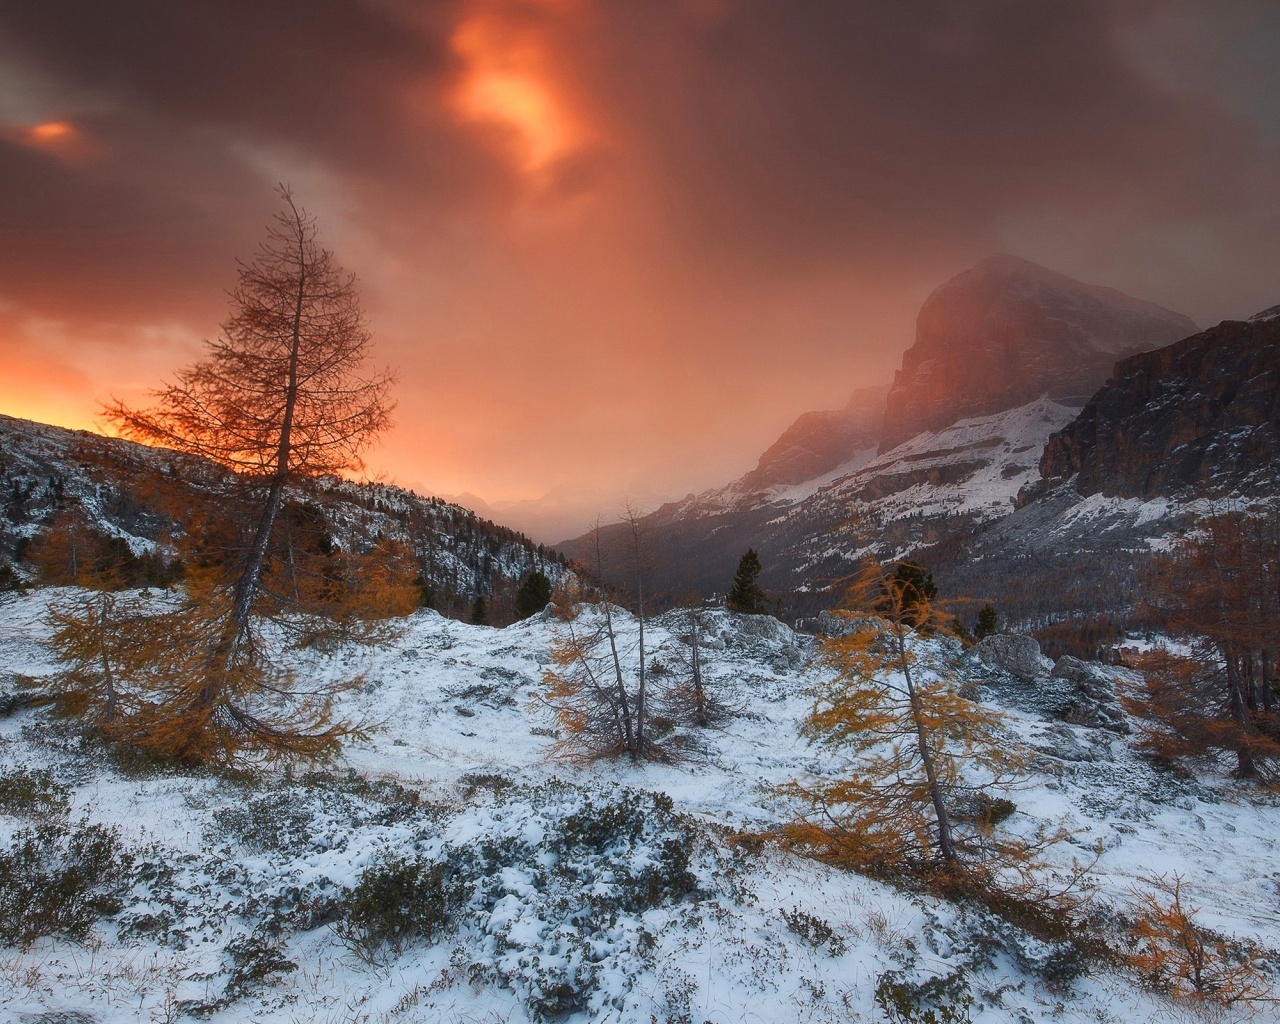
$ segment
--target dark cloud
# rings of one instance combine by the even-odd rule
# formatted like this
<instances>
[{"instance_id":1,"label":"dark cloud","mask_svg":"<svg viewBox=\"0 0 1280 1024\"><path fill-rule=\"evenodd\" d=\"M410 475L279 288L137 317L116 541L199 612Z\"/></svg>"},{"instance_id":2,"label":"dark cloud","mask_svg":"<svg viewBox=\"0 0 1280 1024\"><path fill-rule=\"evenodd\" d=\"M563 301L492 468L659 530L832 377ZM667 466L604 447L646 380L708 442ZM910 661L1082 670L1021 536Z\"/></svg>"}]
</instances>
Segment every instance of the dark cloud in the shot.
<instances>
[{"instance_id":1,"label":"dark cloud","mask_svg":"<svg viewBox=\"0 0 1280 1024\"><path fill-rule=\"evenodd\" d=\"M401 366L405 429L388 442L403 476L503 499L590 477L605 489L662 477L681 490L740 472L802 409L842 403L845 391L888 375L909 340L915 307L931 287L991 250L1006 250L1179 309L1202 321L1249 314L1280 299L1280 99L1275 90L1280 8L1267 0L804 0L274 0L268 3L154 0L10 0L0 6L0 82L22 81L22 104L0 105L0 257L0 308L63 321L60 356L73 360L76 329L123 347L130 324L182 323L184 346L220 320L236 257L250 254L272 209L275 181L290 180L362 281L389 359ZM36 116L73 125L77 149L35 145L25 133ZM460 106L458 89L480 60L494 77ZM574 396L548 416L546 394L566 387ZM481 24L460 47L458 26Z\"/></svg>"},{"instance_id":2,"label":"dark cloud","mask_svg":"<svg viewBox=\"0 0 1280 1024\"><path fill-rule=\"evenodd\" d=\"M448 59L440 38L431 34L429 18L419 27L396 15L393 7L348 0L273 0L269 2L210 0L139 0L106 4L88 0L19 0L0 9L0 26L39 66L68 75L123 104L140 104L168 115L174 122L225 125L339 162L377 168L403 148L403 117L393 100L413 84L439 78ZM443 16L452 5L436 4Z\"/></svg>"},{"instance_id":3,"label":"dark cloud","mask_svg":"<svg viewBox=\"0 0 1280 1024\"><path fill-rule=\"evenodd\" d=\"M627 124L673 207L670 225L707 252L803 269L813 259L916 260L942 250L985 250L998 243L1005 217L1032 209L1109 210L1122 230L1127 220L1195 222L1230 230L1233 213L1275 216L1249 182L1260 172L1276 172L1275 155L1258 150L1251 126L1206 96L1172 92L1129 60L1115 41L1122 5L1091 0L942 2L875 4L816 0L799 5L743 0L709 26L679 15L682 5L610 4L593 84L618 118ZM1271 18L1273 37L1280 37L1280 12Z\"/></svg>"}]
</instances>

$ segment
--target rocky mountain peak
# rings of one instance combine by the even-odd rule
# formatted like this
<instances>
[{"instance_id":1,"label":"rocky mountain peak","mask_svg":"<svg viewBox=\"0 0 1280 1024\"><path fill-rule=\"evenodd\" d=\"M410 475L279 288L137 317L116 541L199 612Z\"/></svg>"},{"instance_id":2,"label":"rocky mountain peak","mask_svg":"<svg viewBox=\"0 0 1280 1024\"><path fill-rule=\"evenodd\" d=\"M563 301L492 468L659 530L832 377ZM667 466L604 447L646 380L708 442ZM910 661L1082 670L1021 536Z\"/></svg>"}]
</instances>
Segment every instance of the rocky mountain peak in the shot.
<instances>
[{"instance_id":1,"label":"rocky mountain peak","mask_svg":"<svg viewBox=\"0 0 1280 1024\"><path fill-rule=\"evenodd\" d=\"M1168 344L1196 332L1196 324L1186 316L1108 288L1086 284L1015 256L995 254L936 288L918 314L915 344L906 352L888 397L880 449L883 453L922 431L939 429L968 416L987 415L1017 407L1045 395L1061 403L1080 405L1107 379L1115 359Z\"/></svg>"}]
</instances>

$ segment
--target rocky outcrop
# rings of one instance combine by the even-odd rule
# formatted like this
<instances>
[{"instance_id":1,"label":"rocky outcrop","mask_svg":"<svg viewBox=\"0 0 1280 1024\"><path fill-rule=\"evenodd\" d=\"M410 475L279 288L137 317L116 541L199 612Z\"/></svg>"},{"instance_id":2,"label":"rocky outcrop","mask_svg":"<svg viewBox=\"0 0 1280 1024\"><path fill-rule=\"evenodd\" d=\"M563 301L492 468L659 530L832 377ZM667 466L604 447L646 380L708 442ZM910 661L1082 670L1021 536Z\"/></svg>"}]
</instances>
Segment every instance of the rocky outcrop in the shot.
<instances>
[{"instance_id":1,"label":"rocky outcrop","mask_svg":"<svg viewBox=\"0 0 1280 1024\"><path fill-rule=\"evenodd\" d=\"M1126 735L1131 731L1124 712L1119 703L1116 691L1116 676L1121 670L1083 661L1074 657L1065 655L1058 659L1051 674L1048 688L1058 698L1059 704L1054 710L1055 716L1072 723L1102 729Z\"/></svg>"},{"instance_id":2,"label":"rocky outcrop","mask_svg":"<svg viewBox=\"0 0 1280 1024\"><path fill-rule=\"evenodd\" d=\"M923 431L938 430L965 417L991 414L1020 406L1043 396L1078 407L1106 380L1117 358L1163 346L1197 331L1195 323L1183 315L1103 287L1087 285L1013 256L993 256L942 285L929 296L918 314L915 344L906 352L888 397L880 446L882 453Z\"/></svg>"},{"instance_id":3,"label":"rocky outcrop","mask_svg":"<svg viewBox=\"0 0 1280 1024\"><path fill-rule=\"evenodd\" d=\"M1115 365L1114 378L1094 395L1074 421L1049 439L1039 465L1046 486L1072 478L1077 493L1144 498L1199 494L1274 494L1280 479L1280 318L1269 310L1248 321L1229 321L1156 351L1126 358Z\"/></svg>"},{"instance_id":4,"label":"rocky outcrop","mask_svg":"<svg viewBox=\"0 0 1280 1024\"><path fill-rule=\"evenodd\" d=\"M858 453L876 448L883 417L888 387L858 388L843 410L807 412L801 415L760 458L757 467L742 478L738 486L743 492L760 492L776 486L797 484L817 478L843 465Z\"/></svg>"},{"instance_id":5,"label":"rocky outcrop","mask_svg":"<svg viewBox=\"0 0 1280 1024\"><path fill-rule=\"evenodd\" d=\"M1021 711L1037 713L1063 722L1123 734L1131 731L1116 694L1116 678L1128 671L1064 656L1055 663L1044 656L1035 638L1015 633L987 637L964 653L963 660L975 674L973 681L995 698Z\"/></svg>"},{"instance_id":6,"label":"rocky outcrop","mask_svg":"<svg viewBox=\"0 0 1280 1024\"><path fill-rule=\"evenodd\" d=\"M1016 634L997 634L984 639L965 652L965 659L970 662L979 662L988 667L1008 674L1024 682L1030 682L1048 675L1053 665L1052 661L1044 657L1036 640L1028 636Z\"/></svg>"}]
</instances>

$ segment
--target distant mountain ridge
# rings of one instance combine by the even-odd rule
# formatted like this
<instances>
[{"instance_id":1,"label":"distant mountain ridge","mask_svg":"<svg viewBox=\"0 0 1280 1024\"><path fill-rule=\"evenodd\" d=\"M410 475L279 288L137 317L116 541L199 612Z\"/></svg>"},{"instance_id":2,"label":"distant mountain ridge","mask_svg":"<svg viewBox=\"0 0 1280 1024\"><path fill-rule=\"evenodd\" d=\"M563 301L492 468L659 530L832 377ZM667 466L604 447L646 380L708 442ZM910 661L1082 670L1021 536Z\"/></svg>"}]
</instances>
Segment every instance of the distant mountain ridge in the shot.
<instances>
[{"instance_id":1,"label":"distant mountain ridge","mask_svg":"<svg viewBox=\"0 0 1280 1024\"><path fill-rule=\"evenodd\" d=\"M1106 380L1117 358L1169 344L1199 330L1188 317L1111 289L1083 283L1014 256L998 255L986 259L936 288L920 308L915 343L906 351L888 396L879 450L883 453L924 430L936 430L967 416L986 415L1022 405L1044 395L1060 403L1079 406Z\"/></svg>"},{"instance_id":2,"label":"distant mountain ridge","mask_svg":"<svg viewBox=\"0 0 1280 1024\"><path fill-rule=\"evenodd\" d=\"M56 517L71 510L98 534L123 540L136 555L162 548L183 531L182 511L207 512L234 498L236 478L230 471L208 460L83 431L76 431L0 415L0 562L16 562L31 540L41 535ZM413 552L424 584L436 594L442 611L464 614L478 595L488 597L497 581L517 582L531 568L541 568L555 581L568 574L561 555L504 526L496 525L457 505L391 485L325 477L298 481L289 488L287 501L313 509L339 549L356 551L379 536L400 540Z\"/></svg>"},{"instance_id":3,"label":"distant mountain ridge","mask_svg":"<svg viewBox=\"0 0 1280 1024\"><path fill-rule=\"evenodd\" d=\"M694 588L706 593L724 589L739 555L750 545L762 553L765 589L796 593L807 610L831 599L826 586L849 573L862 556L902 557L924 549L960 551L965 538L1014 512L1019 493L1038 484L1040 456L1050 435L1062 429L1109 374L1116 357L1178 339L1197 330L1189 318L1107 288L1084 284L1016 257L992 256L934 290L919 312L917 336L892 387L859 389L843 411L803 413L761 457L756 468L736 481L664 506L643 520L658 566L658 589ZM622 565L623 533L607 526L602 533L613 562ZM569 554L584 557L594 548L585 537L559 545Z\"/></svg>"},{"instance_id":4,"label":"distant mountain ridge","mask_svg":"<svg viewBox=\"0 0 1280 1024\"><path fill-rule=\"evenodd\" d=\"M764 491L774 486L799 484L814 479L839 467L860 451L870 451L878 446L888 386L858 388L842 410L809 412L801 415L760 458L756 468L742 477L737 486L742 492Z\"/></svg>"}]
</instances>

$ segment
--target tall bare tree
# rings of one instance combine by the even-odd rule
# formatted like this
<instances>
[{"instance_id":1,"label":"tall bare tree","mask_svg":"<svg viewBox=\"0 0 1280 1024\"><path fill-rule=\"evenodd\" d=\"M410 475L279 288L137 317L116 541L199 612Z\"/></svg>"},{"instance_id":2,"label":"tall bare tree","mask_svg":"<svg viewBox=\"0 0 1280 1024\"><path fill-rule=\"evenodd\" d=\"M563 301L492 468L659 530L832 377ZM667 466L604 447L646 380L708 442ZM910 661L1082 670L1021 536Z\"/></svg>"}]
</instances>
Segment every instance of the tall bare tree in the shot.
<instances>
[{"instance_id":1,"label":"tall bare tree","mask_svg":"<svg viewBox=\"0 0 1280 1024\"><path fill-rule=\"evenodd\" d=\"M354 276L343 271L330 252L319 245L315 220L297 205L289 189L281 185L282 208L253 261L239 263L239 282L231 293L232 314L222 326L223 338L208 344L208 357L178 373L176 382L154 392L157 404L137 411L115 400L106 411L121 433L136 440L210 458L266 485L247 556L235 584L225 656L246 639L250 611L257 595L268 545L290 478L356 469L362 449L390 424L389 372L366 374L364 367L371 335L361 312Z\"/></svg>"},{"instance_id":2,"label":"tall bare tree","mask_svg":"<svg viewBox=\"0 0 1280 1024\"><path fill-rule=\"evenodd\" d=\"M195 698L197 712L227 704L219 680L239 674L256 660L250 627L273 534L290 480L359 467L361 451L390 424L392 375L365 369L371 335L362 314L354 276L342 270L331 252L319 245L315 220L296 203L290 189L280 186L282 206L253 260L239 263L238 283L231 293L231 313L222 326L222 338L208 344L207 357L178 373L175 381L154 392L154 406L136 410L114 400L105 412L123 435L142 442L212 459L238 472L257 494L246 539L246 549L226 583L226 609L208 660L206 683Z\"/></svg>"}]
</instances>

